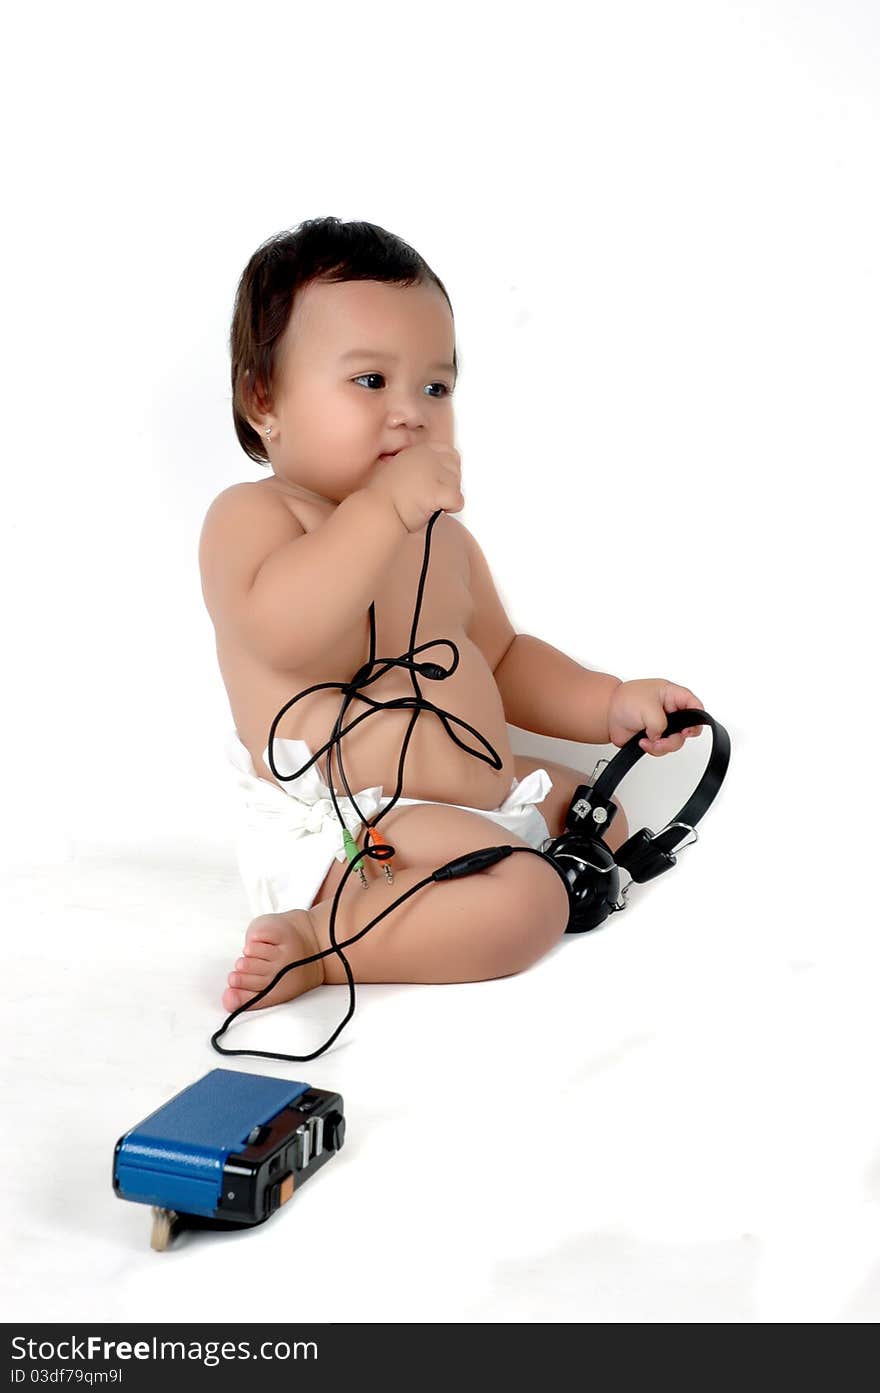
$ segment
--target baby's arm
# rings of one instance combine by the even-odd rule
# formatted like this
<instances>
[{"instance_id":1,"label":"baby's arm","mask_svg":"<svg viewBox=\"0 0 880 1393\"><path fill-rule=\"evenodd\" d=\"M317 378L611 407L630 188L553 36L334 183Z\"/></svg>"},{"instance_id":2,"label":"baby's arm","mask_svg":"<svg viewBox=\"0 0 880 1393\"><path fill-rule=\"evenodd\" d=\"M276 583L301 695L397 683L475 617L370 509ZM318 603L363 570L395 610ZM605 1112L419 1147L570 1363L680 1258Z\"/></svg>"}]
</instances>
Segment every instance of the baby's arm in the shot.
<instances>
[{"instance_id":1,"label":"baby's arm","mask_svg":"<svg viewBox=\"0 0 880 1393\"><path fill-rule=\"evenodd\" d=\"M516 632L505 611L482 549L461 523L469 562L473 615L468 633L482 652L493 673L507 721L517 727L554 738L597 744L609 742L607 714L611 694L620 684L620 678L587 669L557 649L532 635Z\"/></svg>"},{"instance_id":2,"label":"baby's arm","mask_svg":"<svg viewBox=\"0 0 880 1393\"><path fill-rule=\"evenodd\" d=\"M367 608L407 531L390 500L375 492L361 489L345 498L318 530L307 534L280 497L246 483L232 486L215 498L204 520L199 550L204 600L214 623L276 669L304 668L337 643Z\"/></svg>"}]
</instances>

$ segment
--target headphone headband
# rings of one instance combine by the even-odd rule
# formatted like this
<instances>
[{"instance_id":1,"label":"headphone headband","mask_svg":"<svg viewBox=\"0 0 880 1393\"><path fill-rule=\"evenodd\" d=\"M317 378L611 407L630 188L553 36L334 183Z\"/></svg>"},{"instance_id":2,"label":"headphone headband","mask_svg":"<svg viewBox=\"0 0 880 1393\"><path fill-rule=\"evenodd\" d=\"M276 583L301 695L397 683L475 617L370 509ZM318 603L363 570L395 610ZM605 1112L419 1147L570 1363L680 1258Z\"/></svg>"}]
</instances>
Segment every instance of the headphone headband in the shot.
<instances>
[{"instance_id":1,"label":"headphone headband","mask_svg":"<svg viewBox=\"0 0 880 1393\"><path fill-rule=\"evenodd\" d=\"M730 757L730 738L725 728L703 709L685 709L670 714L664 737L698 724L709 725L712 735L712 744L706 768L693 794L659 833L655 834L644 828L630 836L614 853L615 862L629 873L632 880L642 883L655 877L676 863L671 853L683 841L679 829L693 830L714 801L726 773ZM643 730L633 735L606 766L588 794L592 806L609 807L611 796L636 762L648 754L638 744L647 732Z\"/></svg>"}]
</instances>

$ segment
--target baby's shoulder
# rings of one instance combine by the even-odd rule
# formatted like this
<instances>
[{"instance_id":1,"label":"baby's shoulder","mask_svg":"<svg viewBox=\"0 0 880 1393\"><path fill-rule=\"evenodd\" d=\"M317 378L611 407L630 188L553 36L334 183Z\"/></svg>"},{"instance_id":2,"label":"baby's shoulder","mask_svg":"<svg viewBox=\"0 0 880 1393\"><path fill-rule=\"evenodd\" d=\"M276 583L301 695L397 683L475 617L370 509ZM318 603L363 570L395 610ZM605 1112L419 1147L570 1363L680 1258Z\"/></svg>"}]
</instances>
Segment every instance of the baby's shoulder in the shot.
<instances>
[{"instance_id":1,"label":"baby's shoulder","mask_svg":"<svg viewBox=\"0 0 880 1393\"><path fill-rule=\"evenodd\" d=\"M277 530L279 524L291 527L294 532L305 530L284 496L276 490L264 486L264 481L241 481L224 488L211 502L205 515L202 531L203 538L219 533L225 536L227 532Z\"/></svg>"},{"instance_id":2,"label":"baby's shoulder","mask_svg":"<svg viewBox=\"0 0 880 1393\"><path fill-rule=\"evenodd\" d=\"M213 499L208 508L207 515L222 513L231 513L241 508L254 509L261 507L268 510L286 506L286 499L278 490L270 486L270 480L255 480L253 481L240 481L226 487Z\"/></svg>"},{"instance_id":3,"label":"baby's shoulder","mask_svg":"<svg viewBox=\"0 0 880 1393\"><path fill-rule=\"evenodd\" d=\"M243 481L223 489L209 505L202 526L199 542L199 562L205 596L225 595L229 589L249 584L267 556L278 547L294 538L305 535L306 529L276 491L262 487L262 481Z\"/></svg>"}]
</instances>

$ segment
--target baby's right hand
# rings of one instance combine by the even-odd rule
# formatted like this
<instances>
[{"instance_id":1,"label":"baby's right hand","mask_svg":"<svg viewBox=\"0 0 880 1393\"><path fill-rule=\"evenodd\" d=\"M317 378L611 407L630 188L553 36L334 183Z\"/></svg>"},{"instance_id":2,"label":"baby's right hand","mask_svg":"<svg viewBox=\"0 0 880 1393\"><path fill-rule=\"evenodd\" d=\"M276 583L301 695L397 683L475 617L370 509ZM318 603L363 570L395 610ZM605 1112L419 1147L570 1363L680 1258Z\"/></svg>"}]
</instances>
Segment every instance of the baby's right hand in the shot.
<instances>
[{"instance_id":1,"label":"baby's right hand","mask_svg":"<svg viewBox=\"0 0 880 1393\"><path fill-rule=\"evenodd\" d=\"M418 532L438 510L454 513L463 509L464 501L460 486L461 465L459 452L453 446L437 443L423 443L403 449L391 458L380 462L367 488L389 498L409 533Z\"/></svg>"}]
</instances>

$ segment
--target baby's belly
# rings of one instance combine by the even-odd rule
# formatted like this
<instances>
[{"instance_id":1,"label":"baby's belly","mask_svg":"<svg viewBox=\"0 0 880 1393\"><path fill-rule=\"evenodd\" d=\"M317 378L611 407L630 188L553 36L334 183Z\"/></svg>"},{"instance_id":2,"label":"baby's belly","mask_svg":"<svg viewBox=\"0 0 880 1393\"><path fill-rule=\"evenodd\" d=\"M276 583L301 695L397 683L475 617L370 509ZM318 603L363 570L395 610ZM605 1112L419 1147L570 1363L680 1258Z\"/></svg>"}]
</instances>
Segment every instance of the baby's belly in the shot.
<instances>
[{"instance_id":1,"label":"baby's belly","mask_svg":"<svg viewBox=\"0 0 880 1393\"><path fill-rule=\"evenodd\" d=\"M448 679L437 681L417 675L422 697L446 712L449 726L465 749L455 742L436 713L422 708L406 748L400 796L488 809L496 808L507 797L515 773L502 701L492 673L481 652L462 631L453 636L459 651L459 665ZM340 746L346 778L353 792L382 784L384 797L396 793L401 753L408 728L414 717L414 708L374 711L357 697L349 703L343 723L345 728L365 712L371 712L341 739ZM331 691L316 692L300 700L279 725L277 735L304 740L313 754L329 741L341 709L342 693ZM416 696L409 672L395 667L363 690L376 702ZM451 650L441 647L419 655L420 660L449 665ZM332 764L333 786L344 793L335 749ZM316 762L322 780L326 782L326 753ZM493 749L501 763L501 769L492 767Z\"/></svg>"}]
</instances>

